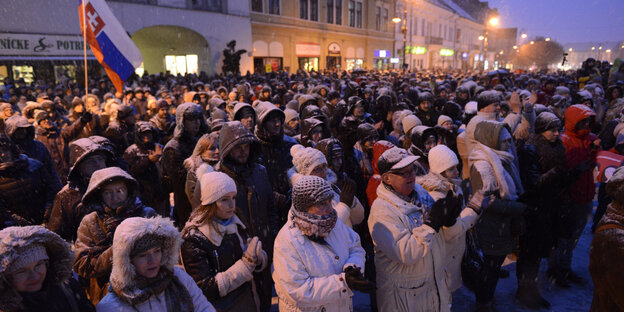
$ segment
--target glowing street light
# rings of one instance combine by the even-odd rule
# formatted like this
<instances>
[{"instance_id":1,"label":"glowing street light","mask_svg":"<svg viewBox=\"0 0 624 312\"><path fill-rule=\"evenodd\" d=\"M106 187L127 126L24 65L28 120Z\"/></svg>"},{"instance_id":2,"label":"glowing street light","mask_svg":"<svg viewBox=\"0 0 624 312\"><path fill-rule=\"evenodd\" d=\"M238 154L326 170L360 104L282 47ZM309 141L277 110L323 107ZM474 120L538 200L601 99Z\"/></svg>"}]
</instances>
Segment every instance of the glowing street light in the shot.
<instances>
[{"instance_id":1,"label":"glowing street light","mask_svg":"<svg viewBox=\"0 0 624 312\"><path fill-rule=\"evenodd\" d=\"M604 52L608 53L611 53L611 49L608 49Z\"/></svg>"},{"instance_id":2,"label":"glowing street light","mask_svg":"<svg viewBox=\"0 0 624 312\"><path fill-rule=\"evenodd\" d=\"M525 33L523 33L521 36L521 38L525 39L529 36Z\"/></svg>"},{"instance_id":3,"label":"glowing street light","mask_svg":"<svg viewBox=\"0 0 624 312\"><path fill-rule=\"evenodd\" d=\"M534 45L535 42L534 41L530 41L530 44L533 45Z\"/></svg>"},{"instance_id":4,"label":"glowing street light","mask_svg":"<svg viewBox=\"0 0 624 312\"><path fill-rule=\"evenodd\" d=\"M600 47L597 49L602 50L602 46L598 46Z\"/></svg>"},{"instance_id":5,"label":"glowing street light","mask_svg":"<svg viewBox=\"0 0 624 312\"><path fill-rule=\"evenodd\" d=\"M569 48L569 52L572 52L573 50L573 48Z\"/></svg>"},{"instance_id":6,"label":"glowing street light","mask_svg":"<svg viewBox=\"0 0 624 312\"><path fill-rule=\"evenodd\" d=\"M485 37L482 35L481 34L478 38L478 40L482 41L482 39L483 41Z\"/></svg>"},{"instance_id":7,"label":"glowing street light","mask_svg":"<svg viewBox=\"0 0 624 312\"><path fill-rule=\"evenodd\" d=\"M513 49L518 49L518 47L519 46L515 45L514 44Z\"/></svg>"},{"instance_id":8,"label":"glowing street light","mask_svg":"<svg viewBox=\"0 0 624 312\"><path fill-rule=\"evenodd\" d=\"M592 52L594 49L595 51L595 47L591 47Z\"/></svg>"},{"instance_id":9,"label":"glowing street light","mask_svg":"<svg viewBox=\"0 0 624 312\"><path fill-rule=\"evenodd\" d=\"M401 22L401 18L399 17L394 17L392 20L392 22L397 23Z\"/></svg>"},{"instance_id":10,"label":"glowing street light","mask_svg":"<svg viewBox=\"0 0 624 312\"><path fill-rule=\"evenodd\" d=\"M544 39L546 40L544 41L548 42L552 39L549 37Z\"/></svg>"},{"instance_id":11,"label":"glowing street light","mask_svg":"<svg viewBox=\"0 0 624 312\"><path fill-rule=\"evenodd\" d=\"M501 55L505 54L504 53L504 51L502 50L498 53Z\"/></svg>"},{"instance_id":12,"label":"glowing street light","mask_svg":"<svg viewBox=\"0 0 624 312\"><path fill-rule=\"evenodd\" d=\"M498 25L500 21L498 17L493 17L489 20L489 24L492 26L496 26Z\"/></svg>"}]
</instances>

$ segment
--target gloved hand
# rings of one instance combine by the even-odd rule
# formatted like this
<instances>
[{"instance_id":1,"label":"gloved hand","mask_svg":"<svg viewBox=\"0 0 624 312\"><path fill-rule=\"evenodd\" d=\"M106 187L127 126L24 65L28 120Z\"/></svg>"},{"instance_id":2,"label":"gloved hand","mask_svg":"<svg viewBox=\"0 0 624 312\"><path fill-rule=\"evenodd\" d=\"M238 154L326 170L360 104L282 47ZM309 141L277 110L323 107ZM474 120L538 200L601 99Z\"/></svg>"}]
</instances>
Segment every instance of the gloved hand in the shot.
<instances>
[{"instance_id":1,"label":"gloved hand","mask_svg":"<svg viewBox=\"0 0 624 312\"><path fill-rule=\"evenodd\" d=\"M266 266L268 259L268 257L266 253L262 248L262 242L258 240L258 244L256 246L256 254L257 258L256 265L256 271L262 271Z\"/></svg>"},{"instance_id":2,"label":"gloved hand","mask_svg":"<svg viewBox=\"0 0 624 312\"><path fill-rule=\"evenodd\" d=\"M351 290L359 291L365 293L373 293L376 289L375 283L370 281L366 280L362 274L359 268L353 266L349 266L344 270L346 283Z\"/></svg>"},{"instance_id":3,"label":"gloved hand","mask_svg":"<svg viewBox=\"0 0 624 312\"><path fill-rule=\"evenodd\" d=\"M257 248L259 243L260 245L260 250L261 248L261 243L256 235L252 238L247 240L247 247L245 250L242 258L245 263L253 268L257 265L258 258L257 253Z\"/></svg>"},{"instance_id":4,"label":"gloved hand","mask_svg":"<svg viewBox=\"0 0 624 312\"><path fill-rule=\"evenodd\" d=\"M447 219L450 214L449 206L449 202L453 201L452 191L449 191L446 197L440 199L433 204L429 212L425 215L423 219L423 223L433 228L437 232L447 221Z\"/></svg>"},{"instance_id":5,"label":"gloved hand","mask_svg":"<svg viewBox=\"0 0 624 312\"><path fill-rule=\"evenodd\" d=\"M462 210L464 205L463 202L463 195L454 196L449 192L447 195L448 197L449 193L452 197L448 199L448 216L446 221L443 226L449 227L454 225Z\"/></svg>"},{"instance_id":6,"label":"gloved hand","mask_svg":"<svg viewBox=\"0 0 624 312\"><path fill-rule=\"evenodd\" d=\"M480 191L475 192L469 201L466 206L471 209L472 209L478 214L480 214L483 210L487 209L492 202L492 195L486 197L483 190L478 190Z\"/></svg>"},{"instance_id":7,"label":"gloved hand","mask_svg":"<svg viewBox=\"0 0 624 312\"><path fill-rule=\"evenodd\" d=\"M85 110L81 116L80 119L82 123L86 124L92 121L93 117L91 113Z\"/></svg>"},{"instance_id":8,"label":"gloved hand","mask_svg":"<svg viewBox=\"0 0 624 312\"><path fill-rule=\"evenodd\" d=\"M340 202L342 202L345 204L349 207L351 207L353 203L356 189L356 186L354 181L350 179L346 179L343 184L341 191L340 198Z\"/></svg>"}]
</instances>

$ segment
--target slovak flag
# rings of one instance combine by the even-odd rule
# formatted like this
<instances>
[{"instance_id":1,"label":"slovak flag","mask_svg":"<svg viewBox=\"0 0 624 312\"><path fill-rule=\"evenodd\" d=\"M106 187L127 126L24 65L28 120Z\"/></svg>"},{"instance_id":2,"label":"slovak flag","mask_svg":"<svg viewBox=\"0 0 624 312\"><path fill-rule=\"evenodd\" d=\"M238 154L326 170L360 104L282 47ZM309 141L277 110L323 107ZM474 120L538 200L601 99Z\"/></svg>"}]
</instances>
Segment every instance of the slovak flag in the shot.
<instances>
[{"instance_id":1,"label":"slovak flag","mask_svg":"<svg viewBox=\"0 0 624 312\"><path fill-rule=\"evenodd\" d=\"M104 0L79 0L79 5L78 9L79 13L81 30L84 36L86 27L86 39L94 55L99 62L105 69L108 75L118 92L123 92L123 83L134 73L135 69L141 65L142 61L142 55L123 27L113 14L109 7ZM83 13L86 17L86 23L83 21Z\"/></svg>"}]
</instances>

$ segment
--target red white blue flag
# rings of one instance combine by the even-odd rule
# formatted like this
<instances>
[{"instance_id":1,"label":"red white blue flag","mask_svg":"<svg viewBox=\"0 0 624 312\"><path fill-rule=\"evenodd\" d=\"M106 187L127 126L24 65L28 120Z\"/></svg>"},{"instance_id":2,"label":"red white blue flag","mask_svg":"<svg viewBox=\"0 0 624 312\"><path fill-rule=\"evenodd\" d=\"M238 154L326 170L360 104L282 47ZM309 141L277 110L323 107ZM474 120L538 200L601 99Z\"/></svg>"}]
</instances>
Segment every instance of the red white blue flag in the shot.
<instances>
[{"instance_id":1,"label":"red white blue flag","mask_svg":"<svg viewBox=\"0 0 624 312\"><path fill-rule=\"evenodd\" d=\"M123 88L123 83L134 73L135 69L141 65L142 61L141 53L118 20L117 20L104 0L79 0L79 5L78 9L80 20L81 30L85 36L85 25L86 27L86 39L94 55L99 62L105 69L109 77L113 83L117 91L122 92ZM86 24L83 18L83 14L86 14ZM83 8L87 11L83 13Z\"/></svg>"}]
</instances>

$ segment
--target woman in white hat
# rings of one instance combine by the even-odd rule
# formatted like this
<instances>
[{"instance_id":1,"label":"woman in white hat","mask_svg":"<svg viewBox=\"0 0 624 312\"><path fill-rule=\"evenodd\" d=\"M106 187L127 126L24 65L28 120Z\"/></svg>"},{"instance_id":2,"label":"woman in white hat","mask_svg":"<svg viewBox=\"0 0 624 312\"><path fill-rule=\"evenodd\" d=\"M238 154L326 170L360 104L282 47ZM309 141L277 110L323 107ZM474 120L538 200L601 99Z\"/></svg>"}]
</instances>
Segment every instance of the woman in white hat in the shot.
<instances>
[{"instance_id":1,"label":"woman in white hat","mask_svg":"<svg viewBox=\"0 0 624 312\"><path fill-rule=\"evenodd\" d=\"M249 239L245 227L235 213L237 188L234 181L227 175L221 172L211 172L203 175L199 180L201 187L201 205L194 209L182 232L184 241L181 252L184 267L197 283L204 294L215 306L218 311L260 311L260 303L256 292L254 280L254 272L260 272L268 265L268 256L262 249L262 242L256 237Z\"/></svg>"}]
</instances>

